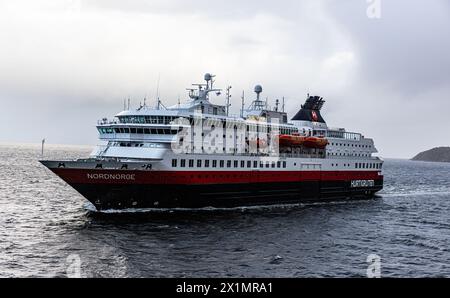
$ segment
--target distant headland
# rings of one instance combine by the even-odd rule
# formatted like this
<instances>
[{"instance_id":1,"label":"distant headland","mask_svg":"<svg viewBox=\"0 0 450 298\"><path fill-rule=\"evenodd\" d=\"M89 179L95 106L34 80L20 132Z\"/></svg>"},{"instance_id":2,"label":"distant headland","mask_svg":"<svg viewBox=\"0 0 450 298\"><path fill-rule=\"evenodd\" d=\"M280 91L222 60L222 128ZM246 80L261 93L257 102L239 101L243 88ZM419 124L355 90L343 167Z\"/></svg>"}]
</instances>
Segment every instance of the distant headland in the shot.
<instances>
[{"instance_id":1,"label":"distant headland","mask_svg":"<svg viewBox=\"0 0 450 298\"><path fill-rule=\"evenodd\" d=\"M450 162L450 147L437 147L420 153L411 159L413 160L420 161L441 162Z\"/></svg>"}]
</instances>

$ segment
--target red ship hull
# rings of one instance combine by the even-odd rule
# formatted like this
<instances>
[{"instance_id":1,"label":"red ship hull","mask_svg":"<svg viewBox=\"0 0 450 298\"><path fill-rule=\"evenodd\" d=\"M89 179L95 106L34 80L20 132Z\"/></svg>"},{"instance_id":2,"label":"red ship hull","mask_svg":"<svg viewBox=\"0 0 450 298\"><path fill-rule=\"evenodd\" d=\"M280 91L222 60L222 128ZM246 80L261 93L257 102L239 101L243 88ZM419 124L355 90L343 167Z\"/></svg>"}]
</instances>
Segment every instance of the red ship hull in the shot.
<instances>
[{"instance_id":1,"label":"red ship hull","mask_svg":"<svg viewBox=\"0 0 450 298\"><path fill-rule=\"evenodd\" d=\"M207 207L226 208L242 206L247 206L345 200L356 199L362 199L371 197L383 187L383 176L379 175L377 171L246 171L229 171L225 172L211 171L141 171L86 169L55 168L50 169L95 205L98 210L111 209L142 208L202 208ZM363 182L360 186L356 181Z\"/></svg>"}]
</instances>

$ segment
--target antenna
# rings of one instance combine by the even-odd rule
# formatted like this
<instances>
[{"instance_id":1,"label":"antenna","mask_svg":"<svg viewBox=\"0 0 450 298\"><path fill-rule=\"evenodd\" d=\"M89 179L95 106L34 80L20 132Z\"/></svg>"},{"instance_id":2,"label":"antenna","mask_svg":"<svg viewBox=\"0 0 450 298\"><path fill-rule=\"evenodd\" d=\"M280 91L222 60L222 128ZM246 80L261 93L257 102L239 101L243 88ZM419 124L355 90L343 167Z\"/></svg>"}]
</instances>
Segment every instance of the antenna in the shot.
<instances>
[{"instance_id":1,"label":"antenna","mask_svg":"<svg viewBox=\"0 0 450 298\"><path fill-rule=\"evenodd\" d=\"M232 88L232 86L228 86L226 89L226 96L227 100L226 109L227 116L229 116L229 107L231 106L230 101L231 96L230 91Z\"/></svg>"},{"instance_id":2,"label":"antenna","mask_svg":"<svg viewBox=\"0 0 450 298\"><path fill-rule=\"evenodd\" d=\"M279 99L276 99L275 106L275 111L278 112L279 103Z\"/></svg>"},{"instance_id":3,"label":"antenna","mask_svg":"<svg viewBox=\"0 0 450 298\"><path fill-rule=\"evenodd\" d=\"M123 100L123 106L125 112L126 109L126 99Z\"/></svg>"},{"instance_id":4,"label":"antenna","mask_svg":"<svg viewBox=\"0 0 450 298\"><path fill-rule=\"evenodd\" d=\"M245 92L243 89L242 94L241 101L242 99L241 106L241 116L243 119L243 115L245 106Z\"/></svg>"},{"instance_id":5,"label":"antenna","mask_svg":"<svg viewBox=\"0 0 450 298\"><path fill-rule=\"evenodd\" d=\"M128 96L128 109L126 110L130 110L130 99Z\"/></svg>"},{"instance_id":6,"label":"antenna","mask_svg":"<svg viewBox=\"0 0 450 298\"><path fill-rule=\"evenodd\" d=\"M159 93L160 77L160 72L158 75L157 85L156 92L157 108L159 111L159 104L160 106L159 99Z\"/></svg>"},{"instance_id":7,"label":"antenna","mask_svg":"<svg viewBox=\"0 0 450 298\"><path fill-rule=\"evenodd\" d=\"M282 111L284 114L285 110L285 98L283 95L282 102Z\"/></svg>"}]
</instances>

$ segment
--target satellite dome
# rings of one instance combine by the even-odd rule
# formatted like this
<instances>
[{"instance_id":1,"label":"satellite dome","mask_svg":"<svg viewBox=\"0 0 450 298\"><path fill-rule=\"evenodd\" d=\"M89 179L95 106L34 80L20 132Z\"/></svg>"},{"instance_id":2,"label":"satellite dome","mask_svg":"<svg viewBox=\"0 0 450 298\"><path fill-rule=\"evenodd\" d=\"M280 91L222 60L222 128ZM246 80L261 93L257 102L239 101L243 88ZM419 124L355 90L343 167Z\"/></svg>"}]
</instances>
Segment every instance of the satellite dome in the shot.
<instances>
[{"instance_id":1,"label":"satellite dome","mask_svg":"<svg viewBox=\"0 0 450 298\"><path fill-rule=\"evenodd\" d=\"M260 85L256 85L254 89L254 92L256 93L260 93L264 90L262 90L262 86Z\"/></svg>"}]
</instances>

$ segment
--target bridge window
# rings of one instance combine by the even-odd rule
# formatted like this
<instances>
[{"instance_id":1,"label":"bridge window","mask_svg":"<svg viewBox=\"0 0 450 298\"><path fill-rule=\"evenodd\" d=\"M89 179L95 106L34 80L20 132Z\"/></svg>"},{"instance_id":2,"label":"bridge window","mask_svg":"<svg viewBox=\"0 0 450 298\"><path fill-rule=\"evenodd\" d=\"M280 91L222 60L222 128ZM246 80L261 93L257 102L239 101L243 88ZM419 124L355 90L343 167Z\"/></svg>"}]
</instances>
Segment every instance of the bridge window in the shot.
<instances>
[{"instance_id":1,"label":"bridge window","mask_svg":"<svg viewBox=\"0 0 450 298\"><path fill-rule=\"evenodd\" d=\"M191 159L189 161L189 166L191 169L194 165L194 161L195 160Z\"/></svg>"},{"instance_id":2,"label":"bridge window","mask_svg":"<svg viewBox=\"0 0 450 298\"><path fill-rule=\"evenodd\" d=\"M231 166L231 160L227 160L227 168L230 168Z\"/></svg>"},{"instance_id":3,"label":"bridge window","mask_svg":"<svg viewBox=\"0 0 450 298\"><path fill-rule=\"evenodd\" d=\"M219 162L220 166L220 168L223 168L224 166L224 160L220 160L220 164Z\"/></svg>"},{"instance_id":4,"label":"bridge window","mask_svg":"<svg viewBox=\"0 0 450 298\"><path fill-rule=\"evenodd\" d=\"M177 167L177 159L172 159L172 167Z\"/></svg>"},{"instance_id":5,"label":"bridge window","mask_svg":"<svg viewBox=\"0 0 450 298\"><path fill-rule=\"evenodd\" d=\"M213 160L212 165L213 168L216 168L217 166L217 160Z\"/></svg>"},{"instance_id":6,"label":"bridge window","mask_svg":"<svg viewBox=\"0 0 450 298\"><path fill-rule=\"evenodd\" d=\"M202 167L202 160L197 160L197 167L200 168Z\"/></svg>"},{"instance_id":7,"label":"bridge window","mask_svg":"<svg viewBox=\"0 0 450 298\"><path fill-rule=\"evenodd\" d=\"M181 159L180 163L180 167L185 167L186 165L186 160L185 159Z\"/></svg>"}]
</instances>

